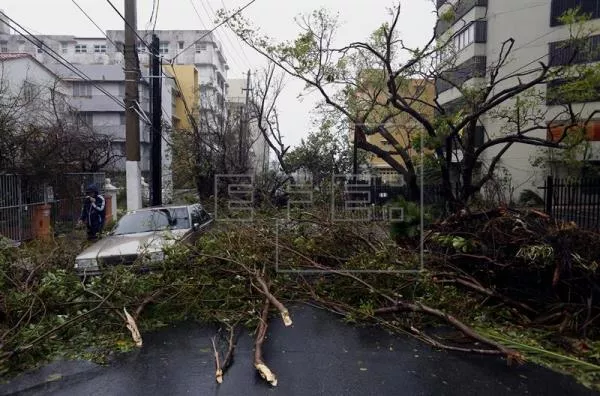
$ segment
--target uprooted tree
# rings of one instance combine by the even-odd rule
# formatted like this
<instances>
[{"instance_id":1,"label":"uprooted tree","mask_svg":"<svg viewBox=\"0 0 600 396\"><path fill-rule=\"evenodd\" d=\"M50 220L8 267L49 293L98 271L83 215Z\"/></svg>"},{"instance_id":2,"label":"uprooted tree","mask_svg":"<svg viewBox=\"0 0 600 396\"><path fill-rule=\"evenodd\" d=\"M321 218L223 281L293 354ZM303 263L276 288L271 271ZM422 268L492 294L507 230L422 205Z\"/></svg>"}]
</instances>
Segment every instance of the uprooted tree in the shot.
<instances>
[{"instance_id":1,"label":"uprooted tree","mask_svg":"<svg viewBox=\"0 0 600 396\"><path fill-rule=\"evenodd\" d=\"M240 38L291 76L304 82L307 88L318 92L329 107L356 129L358 147L380 157L404 178L413 197L418 190L415 139L422 133L427 148L435 153L446 198L456 208L465 207L492 178L500 160L512 146L520 144L559 149L571 148L567 135L587 122L597 113L579 105L597 96L597 84L600 68L582 63L590 56L590 35L585 27L586 17L573 10L562 16L562 22L570 26L570 38L564 42L560 58L545 61L543 57L513 71L511 58L524 43L517 43L508 33L495 60L465 81L463 65L457 64L458 54L452 33L434 34L423 48L406 47L399 33L400 2L390 12L391 20L383 24L366 40L344 44L337 44L335 34L340 22L325 10L316 11L297 20L301 32L294 41L280 42L263 35L241 16L237 15L230 24ZM438 84L446 84L459 91L462 100L444 105L440 105L438 92L431 94L431 85L434 81ZM497 131L487 131L484 143L476 142L481 118L493 119L501 125ZM437 24L457 21L453 5L440 10ZM371 142L368 136L380 135L394 150L386 150ZM555 88L549 89L548 98L560 98L556 106L546 107L545 89L548 84ZM457 167L452 166L453 155L458 149L464 157ZM408 129L400 139L393 128L408 125ZM546 135L552 129L560 129L558 136L549 140ZM454 176L461 183L458 189L452 188ZM487 163L484 169L478 169L483 160Z\"/></svg>"}]
</instances>

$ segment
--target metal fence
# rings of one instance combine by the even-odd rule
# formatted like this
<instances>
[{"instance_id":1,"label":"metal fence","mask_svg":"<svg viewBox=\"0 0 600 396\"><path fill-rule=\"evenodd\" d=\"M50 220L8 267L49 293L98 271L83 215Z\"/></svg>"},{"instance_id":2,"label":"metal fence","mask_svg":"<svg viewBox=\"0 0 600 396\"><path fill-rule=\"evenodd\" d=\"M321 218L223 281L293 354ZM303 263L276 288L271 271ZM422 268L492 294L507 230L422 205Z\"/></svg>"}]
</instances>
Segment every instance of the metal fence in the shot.
<instances>
[{"instance_id":1,"label":"metal fence","mask_svg":"<svg viewBox=\"0 0 600 396\"><path fill-rule=\"evenodd\" d=\"M350 206L357 209L359 213L368 206L370 215L373 219L378 220L389 218L389 206L394 206L399 199L410 201L419 206L421 203L419 198L411 197L409 189L406 185L391 184L382 182L380 178L375 177L359 180L348 178L345 180L339 180L340 186L338 197L334 198L333 209L336 211L342 211ZM447 200L444 195L442 184L427 184L423 186L423 210L435 217L443 215L447 210Z\"/></svg>"},{"instance_id":2,"label":"metal fence","mask_svg":"<svg viewBox=\"0 0 600 396\"><path fill-rule=\"evenodd\" d=\"M581 228L596 231L600 231L600 178L578 179L558 178L548 177L544 186L545 194L545 209L547 213L558 219L575 222Z\"/></svg>"},{"instance_id":3,"label":"metal fence","mask_svg":"<svg viewBox=\"0 0 600 396\"><path fill-rule=\"evenodd\" d=\"M86 186L91 183L95 183L102 192L104 184L104 173L71 173L59 175L52 180L41 180L24 175L0 174L0 235L17 242L32 240L35 236L34 214L39 207L45 205L50 205L51 211L51 225L55 231L61 232L73 227L79 217L82 201Z\"/></svg>"}]
</instances>

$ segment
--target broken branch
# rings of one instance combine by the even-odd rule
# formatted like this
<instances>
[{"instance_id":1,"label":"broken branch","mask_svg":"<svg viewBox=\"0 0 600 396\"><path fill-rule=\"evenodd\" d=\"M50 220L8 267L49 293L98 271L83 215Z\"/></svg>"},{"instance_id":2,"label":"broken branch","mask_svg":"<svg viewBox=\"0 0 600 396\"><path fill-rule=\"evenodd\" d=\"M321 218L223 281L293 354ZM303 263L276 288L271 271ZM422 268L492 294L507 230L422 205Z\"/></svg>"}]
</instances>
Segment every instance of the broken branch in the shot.
<instances>
[{"instance_id":1,"label":"broken branch","mask_svg":"<svg viewBox=\"0 0 600 396\"><path fill-rule=\"evenodd\" d=\"M268 312L270 304L270 300L267 298L265 300L257 331L255 343L254 365L257 370L263 379L265 379L270 385L275 386L277 385L277 379L275 375L268 367L265 363L262 356L262 348L265 339L268 326Z\"/></svg>"}]
</instances>

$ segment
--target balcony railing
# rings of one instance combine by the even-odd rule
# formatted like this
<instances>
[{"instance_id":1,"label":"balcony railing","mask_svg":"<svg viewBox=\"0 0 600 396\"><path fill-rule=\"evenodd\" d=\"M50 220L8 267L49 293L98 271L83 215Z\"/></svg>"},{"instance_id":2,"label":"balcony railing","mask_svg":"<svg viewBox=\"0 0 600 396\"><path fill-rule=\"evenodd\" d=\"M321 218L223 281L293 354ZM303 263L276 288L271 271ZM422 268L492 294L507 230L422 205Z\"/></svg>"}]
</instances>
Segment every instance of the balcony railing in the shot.
<instances>
[{"instance_id":1,"label":"balcony railing","mask_svg":"<svg viewBox=\"0 0 600 396\"><path fill-rule=\"evenodd\" d=\"M436 36L440 36L450 28L454 24L462 18L472 9L479 6L484 7L488 7L488 0L458 0L455 5L452 6L453 10L452 18L438 20L438 23L436 27ZM438 0L438 3L440 6L445 2Z\"/></svg>"}]
</instances>

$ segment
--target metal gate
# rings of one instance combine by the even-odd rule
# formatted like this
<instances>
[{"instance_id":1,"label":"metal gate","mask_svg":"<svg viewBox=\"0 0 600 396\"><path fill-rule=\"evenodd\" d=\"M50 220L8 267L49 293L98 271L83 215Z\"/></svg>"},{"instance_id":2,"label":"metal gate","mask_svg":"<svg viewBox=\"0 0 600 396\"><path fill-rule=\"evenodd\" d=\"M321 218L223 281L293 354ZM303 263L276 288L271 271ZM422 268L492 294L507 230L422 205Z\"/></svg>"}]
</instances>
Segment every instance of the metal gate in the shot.
<instances>
[{"instance_id":1,"label":"metal gate","mask_svg":"<svg viewBox=\"0 0 600 396\"><path fill-rule=\"evenodd\" d=\"M37 206L50 204L52 209L51 214L51 223L54 230L67 231L73 227L78 219L86 186L94 182L103 193L105 173L75 173L63 174L50 181L43 181L23 175L0 174L0 235L16 242L20 242L33 239L35 235L33 224L33 217Z\"/></svg>"},{"instance_id":2,"label":"metal gate","mask_svg":"<svg viewBox=\"0 0 600 396\"><path fill-rule=\"evenodd\" d=\"M44 194L43 187L37 186L33 183L29 182L20 175L0 175L0 235L15 241L21 241L33 238L32 217L35 205L44 204Z\"/></svg>"}]
</instances>

